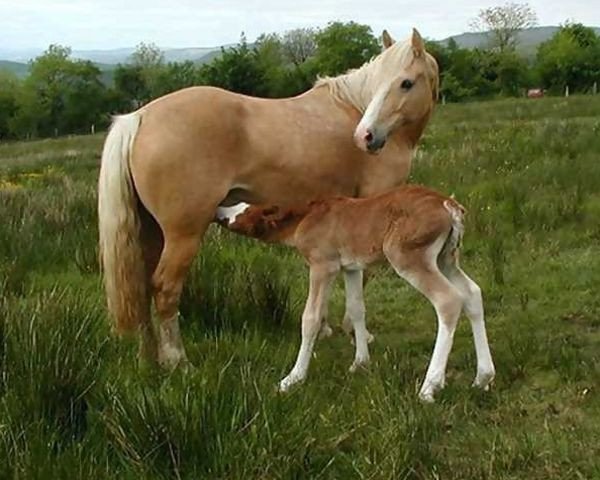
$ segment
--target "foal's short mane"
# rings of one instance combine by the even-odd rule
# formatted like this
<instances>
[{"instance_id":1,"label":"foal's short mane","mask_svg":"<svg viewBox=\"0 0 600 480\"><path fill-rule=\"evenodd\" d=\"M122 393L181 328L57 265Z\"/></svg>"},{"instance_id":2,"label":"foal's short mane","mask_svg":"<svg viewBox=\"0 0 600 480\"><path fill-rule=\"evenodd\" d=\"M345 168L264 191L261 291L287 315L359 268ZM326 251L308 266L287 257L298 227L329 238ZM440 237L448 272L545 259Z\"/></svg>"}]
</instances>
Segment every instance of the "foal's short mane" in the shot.
<instances>
[{"instance_id":1,"label":"foal's short mane","mask_svg":"<svg viewBox=\"0 0 600 480\"><path fill-rule=\"evenodd\" d=\"M401 42L397 42L387 49L357 69L353 69L344 74L334 77L320 77L315 84L316 88L327 86L334 98L343 102L350 103L363 114L374 95L388 69L397 69L408 66L414 59L413 51L409 40Z\"/></svg>"}]
</instances>

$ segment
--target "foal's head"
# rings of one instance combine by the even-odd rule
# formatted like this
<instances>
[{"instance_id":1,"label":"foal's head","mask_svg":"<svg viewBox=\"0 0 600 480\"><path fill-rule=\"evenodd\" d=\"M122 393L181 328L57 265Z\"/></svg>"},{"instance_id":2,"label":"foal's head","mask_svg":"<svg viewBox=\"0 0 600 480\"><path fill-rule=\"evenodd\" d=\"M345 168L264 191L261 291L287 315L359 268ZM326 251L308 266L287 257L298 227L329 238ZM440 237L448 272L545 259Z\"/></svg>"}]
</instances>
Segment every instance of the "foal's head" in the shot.
<instances>
[{"instance_id":1,"label":"foal's head","mask_svg":"<svg viewBox=\"0 0 600 480\"><path fill-rule=\"evenodd\" d=\"M424 125L435 103L438 93L438 68L435 59L426 52L424 43L417 30L413 30L410 40L406 42L395 43L386 31L383 36L384 51L374 62L372 73L367 80L372 97L354 134L354 140L358 147L370 153L376 153L383 147L389 135L401 127L413 124L420 124Z\"/></svg>"}]
</instances>

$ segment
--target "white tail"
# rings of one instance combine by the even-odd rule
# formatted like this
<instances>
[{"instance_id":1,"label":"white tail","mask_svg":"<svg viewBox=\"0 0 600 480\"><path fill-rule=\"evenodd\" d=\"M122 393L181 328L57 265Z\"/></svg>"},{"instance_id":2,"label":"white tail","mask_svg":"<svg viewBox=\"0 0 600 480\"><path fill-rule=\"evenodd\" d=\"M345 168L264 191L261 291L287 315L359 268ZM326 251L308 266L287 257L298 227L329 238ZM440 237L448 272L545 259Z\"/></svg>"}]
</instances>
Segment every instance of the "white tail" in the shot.
<instances>
[{"instance_id":1,"label":"white tail","mask_svg":"<svg viewBox=\"0 0 600 480\"><path fill-rule=\"evenodd\" d=\"M147 280L140 237L140 220L138 208L138 200L130 173L129 160L133 143L140 124L140 113L133 113L123 116L116 117L105 142L102 157L98 188L99 242L100 261L103 269L108 308L115 321L116 330L121 333L135 331L150 313Z\"/></svg>"},{"instance_id":2,"label":"white tail","mask_svg":"<svg viewBox=\"0 0 600 480\"><path fill-rule=\"evenodd\" d=\"M460 247L464 231L464 226L463 221L465 210L463 206L454 201L451 202L447 200L443 204L446 210L449 212L452 223L452 229L445 247L448 251L452 252Z\"/></svg>"}]
</instances>

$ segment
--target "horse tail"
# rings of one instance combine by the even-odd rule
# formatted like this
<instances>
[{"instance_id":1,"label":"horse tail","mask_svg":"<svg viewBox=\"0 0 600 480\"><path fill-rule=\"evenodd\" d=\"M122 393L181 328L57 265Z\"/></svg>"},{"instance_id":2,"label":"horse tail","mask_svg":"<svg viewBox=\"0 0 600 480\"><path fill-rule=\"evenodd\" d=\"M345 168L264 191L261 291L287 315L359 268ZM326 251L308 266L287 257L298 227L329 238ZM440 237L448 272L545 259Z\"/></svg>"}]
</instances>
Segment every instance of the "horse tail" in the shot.
<instances>
[{"instance_id":1,"label":"horse tail","mask_svg":"<svg viewBox=\"0 0 600 480\"><path fill-rule=\"evenodd\" d=\"M135 112L127 115L116 117L106 139L102 155L98 189L99 245L100 261L103 273L108 309L115 322L114 326L118 333L135 332L150 313L147 280L141 241L141 224L138 198L131 175L129 161L134 140L140 125L141 116Z\"/></svg>"},{"instance_id":2,"label":"horse tail","mask_svg":"<svg viewBox=\"0 0 600 480\"><path fill-rule=\"evenodd\" d=\"M464 217L466 213L466 209L462 205L452 198L443 201L443 205L449 214L451 226L449 234L440 254L441 256L449 255L456 261L458 261L458 252L461 246L462 238L464 234Z\"/></svg>"}]
</instances>

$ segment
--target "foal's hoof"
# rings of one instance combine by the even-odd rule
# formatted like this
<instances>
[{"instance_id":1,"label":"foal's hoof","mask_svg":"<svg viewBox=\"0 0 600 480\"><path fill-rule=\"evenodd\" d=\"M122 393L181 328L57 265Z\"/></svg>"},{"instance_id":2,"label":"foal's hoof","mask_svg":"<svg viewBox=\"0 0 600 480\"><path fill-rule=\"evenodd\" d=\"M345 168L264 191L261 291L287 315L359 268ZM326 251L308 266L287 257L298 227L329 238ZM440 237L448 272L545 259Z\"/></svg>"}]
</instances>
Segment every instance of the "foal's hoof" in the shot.
<instances>
[{"instance_id":1,"label":"foal's hoof","mask_svg":"<svg viewBox=\"0 0 600 480\"><path fill-rule=\"evenodd\" d=\"M333 331L331 327L330 327L328 323L324 322L321 328L318 336L319 340L331 337L333 333Z\"/></svg>"},{"instance_id":2,"label":"foal's hoof","mask_svg":"<svg viewBox=\"0 0 600 480\"><path fill-rule=\"evenodd\" d=\"M489 391L495 377L495 370L484 372L478 372L478 373L472 385L474 387L480 388L484 391Z\"/></svg>"},{"instance_id":3,"label":"foal's hoof","mask_svg":"<svg viewBox=\"0 0 600 480\"><path fill-rule=\"evenodd\" d=\"M445 378L438 378L434 380L425 381L420 390L419 395L420 400L426 403L434 403L435 399L434 398L435 393L443 389L445 385Z\"/></svg>"},{"instance_id":4,"label":"foal's hoof","mask_svg":"<svg viewBox=\"0 0 600 480\"><path fill-rule=\"evenodd\" d=\"M303 380L292 377L288 376L281 380L278 386L278 392L280 393L284 393L288 392L291 388L302 381Z\"/></svg>"},{"instance_id":5,"label":"foal's hoof","mask_svg":"<svg viewBox=\"0 0 600 480\"><path fill-rule=\"evenodd\" d=\"M361 360L355 360L349 368L349 372L351 373L355 373L356 372L360 369L364 370L368 370L368 369L370 361L367 357L367 359Z\"/></svg>"},{"instance_id":6,"label":"foal's hoof","mask_svg":"<svg viewBox=\"0 0 600 480\"><path fill-rule=\"evenodd\" d=\"M434 403L435 401L433 394L433 392L420 392L419 394L419 398L422 402L430 404Z\"/></svg>"},{"instance_id":7,"label":"foal's hoof","mask_svg":"<svg viewBox=\"0 0 600 480\"><path fill-rule=\"evenodd\" d=\"M435 398L433 398L433 393L431 392L424 393L422 392L420 393L419 394L419 400L420 400L424 403L435 403Z\"/></svg>"}]
</instances>

